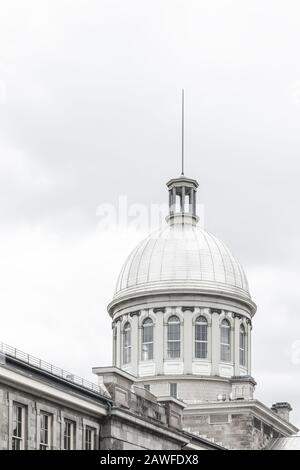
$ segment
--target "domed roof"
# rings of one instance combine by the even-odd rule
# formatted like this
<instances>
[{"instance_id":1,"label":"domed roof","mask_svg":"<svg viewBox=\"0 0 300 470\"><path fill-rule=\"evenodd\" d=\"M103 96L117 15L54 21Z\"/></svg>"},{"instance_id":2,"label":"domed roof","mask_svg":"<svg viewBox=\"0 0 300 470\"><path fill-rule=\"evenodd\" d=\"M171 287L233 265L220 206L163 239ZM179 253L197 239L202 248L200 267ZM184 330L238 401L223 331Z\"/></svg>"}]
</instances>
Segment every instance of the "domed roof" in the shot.
<instances>
[{"instance_id":1,"label":"domed roof","mask_svg":"<svg viewBox=\"0 0 300 470\"><path fill-rule=\"evenodd\" d=\"M215 293L250 300L250 296L248 284L244 271L237 259L233 256L224 243L211 234L196 225L190 224L174 224L152 234L140 243L131 253L124 264L119 276L113 301L129 298L146 294L163 292L164 293L182 292L203 293Z\"/></svg>"}]
</instances>

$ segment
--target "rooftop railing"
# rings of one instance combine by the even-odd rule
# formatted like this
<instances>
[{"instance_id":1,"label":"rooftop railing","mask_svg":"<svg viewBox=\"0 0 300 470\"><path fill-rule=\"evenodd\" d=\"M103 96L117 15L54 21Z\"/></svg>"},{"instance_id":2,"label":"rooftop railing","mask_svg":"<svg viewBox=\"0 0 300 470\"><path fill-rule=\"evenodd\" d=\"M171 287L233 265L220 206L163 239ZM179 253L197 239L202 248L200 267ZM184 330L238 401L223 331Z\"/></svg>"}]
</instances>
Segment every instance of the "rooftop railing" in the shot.
<instances>
[{"instance_id":1,"label":"rooftop railing","mask_svg":"<svg viewBox=\"0 0 300 470\"><path fill-rule=\"evenodd\" d=\"M53 376L64 380L70 383L91 391L102 396L109 398L109 396L105 390L101 386L89 381L82 378L72 373L62 369L41 359L24 352L18 349L1 342L0 343L0 359L0 364L4 362L6 356L17 359L22 362L32 366Z\"/></svg>"}]
</instances>

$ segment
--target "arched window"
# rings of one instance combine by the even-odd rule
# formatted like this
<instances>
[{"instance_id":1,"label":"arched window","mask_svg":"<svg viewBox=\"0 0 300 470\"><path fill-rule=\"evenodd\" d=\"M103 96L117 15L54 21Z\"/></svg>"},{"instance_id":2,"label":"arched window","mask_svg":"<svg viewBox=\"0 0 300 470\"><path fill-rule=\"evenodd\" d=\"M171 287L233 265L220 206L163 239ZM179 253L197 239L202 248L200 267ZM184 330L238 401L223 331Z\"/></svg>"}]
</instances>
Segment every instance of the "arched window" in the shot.
<instances>
[{"instance_id":1,"label":"arched window","mask_svg":"<svg viewBox=\"0 0 300 470\"><path fill-rule=\"evenodd\" d=\"M231 359L231 330L229 321L225 319L222 320L220 331L220 339L221 351L220 357L222 361L229 362Z\"/></svg>"},{"instance_id":2,"label":"arched window","mask_svg":"<svg viewBox=\"0 0 300 470\"><path fill-rule=\"evenodd\" d=\"M143 323L142 326L142 360L152 360L153 358L153 322L151 318L146 318Z\"/></svg>"},{"instance_id":3,"label":"arched window","mask_svg":"<svg viewBox=\"0 0 300 470\"><path fill-rule=\"evenodd\" d=\"M123 334L123 363L126 364L130 363L131 361L131 326L129 322L128 322L124 325Z\"/></svg>"},{"instance_id":4,"label":"arched window","mask_svg":"<svg viewBox=\"0 0 300 470\"><path fill-rule=\"evenodd\" d=\"M168 347L167 354L169 358L179 358L180 356L180 321L178 317L174 315L170 317L169 318L167 328L167 341Z\"/></svg>"},{"instance_id":5,"label":"arched window","mask_svg":"<svg viewBox=\"0 0 300 470\"><path fill-rule=\"evenodd\" d=\"M207 320L204 316L200 316L196 319L195 326L195 357L204 359L207 358L208 348L208 333Z\"/></svg>"},{"instance_id":6,"label":"arched window","mask_svg":"<svg viewBox=\"0 0 300 470\"><path fill-rule=\"evenodd\" d=\"M241 366L245 366L246 364L246 334L244 325L241 325L240 328L240 336L239 334L240 342L239 346L240 354L240 364Z\"/></svg>"}]
</instances>

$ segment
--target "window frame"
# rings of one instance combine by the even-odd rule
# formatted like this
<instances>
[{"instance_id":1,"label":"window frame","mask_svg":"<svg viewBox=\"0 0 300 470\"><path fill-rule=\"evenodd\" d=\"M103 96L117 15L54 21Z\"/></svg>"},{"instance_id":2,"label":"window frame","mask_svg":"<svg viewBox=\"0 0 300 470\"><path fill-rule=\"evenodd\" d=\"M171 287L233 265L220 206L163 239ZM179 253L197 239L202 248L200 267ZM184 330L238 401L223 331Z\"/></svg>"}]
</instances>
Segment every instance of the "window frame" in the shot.
<instances>
[{"instance_id":1,"label":"window frame","mask_svg":"<svg viewBox=\"0 0 300 470\"><path fill-rule=\"evenodd\" d=\"M153 361L154 357L154 323L151 317L148 317L143 320L142 324L141 335L142 333L141 344L141 361ZM145 341L145 333L146 333L150 334L146 330L151 328L151 331L152 329L150 336L151 336L151 340ZM148 355L148 357L143 356L146 352ZM149 356L149 349L151 353ZM144 347L146 347L145 351Z\"/></svg>"},{"instance_id":2,"label":"window frame","mask_svg":"<svg viewBox=\"0 0 300 470\"><path fill-rule=\"evenodd\" d=\"M180 359L181 357L181 323L180 318L176 315L172 315L168 318L167 325L167 358L173 360ZM178 337L174 339L169 339L172 333L175 337L174 332L171 331L170 326L174 326L175 324L177 327L177 335ZM175 345L176 343L178 344L178 348L170 348L171 345ZM175 354L177 355L172 355Z\"/></svg>"},{"instance_id":3,"label":"window frame","mask_svg":"<svg viewBox=\"0 0 300 470\"><path fill-rule=\"evenodd\" d=\"M194 358L197 360L207 360L208 358L208 322L207 318L203 315L202 314L197 316L196 320L194 322ZM204 341L203 339L197 339L197 331L200 326L200 331L201 331L201 327L205 326L205 334L206 338ZM197 355L197 346L201 346L201 345L205 345L205 356L203 356ZM201 334L200 332L199 337L201 338Z\"/></svg>"},{"instance_id":4,"label":"window frame","mask_svg":"<svg viewBox=\"0 0 300 470\"><path fill-rule=\"evenodd\" d=\"M170 385L170 397L175 398L173 399L177 399L178 395L178 384L175 382L171 382Z\"/></svg>"},{"instance_id":5,"label":"window frame","mask_svg":"<svg viewBox=\"0 0 300 470\"><path fill-rule=\"evenodd\" d=\"M123 365L127 365L131 363L132 357L132 329L130 321L126 321L123 327L123 332L122 336L123 342L123 353L122 357L123 361ZM129 341L128 339L129 336Z\"/></svg>"},{"instance_id":6,"label":"window frame","mask_svg":"<svg viewBox=\"0 0 300 470\"><path fill-rule=\"evenodd\" d=\"M87 450L95 450L95 447L96 429L90 426L86 425L84 431L84 449ZM90 432L90 439L91 440L87 439L87 436Z\"/></svg>"},{"instance_id":7,"label":"window frame","mask_svg":"<svg viewBox=\"0 0 300 470\"><path fill-rule=\"evenodd\" d=\"M25 434L26 428L25 424L26 416L26 406L22 404L17 402L13 402L12 411L12 438L11 436L12 442L11 446L12 450L25 450ZM15 411L18 410L22 413L20 415L21 419L20 421L18 416L15 417ZM15 425L17 425L16 430L17 430L17 434L14 434L15 430ZM18 436L19 432L20 430L20 434Z\"/></svg>"},{"instance_id":8,"label":"window frame","mask_svg":"<svg viewBox=\"0 0 300 470\"><path fill-rule=\"evenodd\" d=\"M65 418L64 421L63 440L63 449L66 450L75 450L76 448L76 422L73 421L69 419ZM70 430L69 434L66 434L66 427L70 425ZM66 447L66 439L69 439L70 445L70 447Z\"/></svg>"},{"instance_id":9,"label":"window frame","mask_svg":"<svg viewBox=\"0 0 300 470\"><path fill-rule=\"evenodd\" d=\"M39 450L51 450L52 446L53 437L53 415L49 413L44 411L40 411L40 418L39 439ZM47 420L48 429L43 428L42 423L42 418L47 418L46 422ZM47 432L47 442L42 442L42 433L44 429L44 432Z\"/></svg>"},{"instance_id":10,"label":"window frame","mask_svg":"<svg viewBox=\"0 0 300 470\"><path fill-rule=\"evenodd\" d=\"M232 361L232 339L231 337L232 329L230 321L226 318L223 318L220 324L220 361L224 362L229 363ZM225 328L226 328L228 339L228 343L227 343L221 340L223 340L223 334L222 334Z\"/></svg>"}]
</instances>

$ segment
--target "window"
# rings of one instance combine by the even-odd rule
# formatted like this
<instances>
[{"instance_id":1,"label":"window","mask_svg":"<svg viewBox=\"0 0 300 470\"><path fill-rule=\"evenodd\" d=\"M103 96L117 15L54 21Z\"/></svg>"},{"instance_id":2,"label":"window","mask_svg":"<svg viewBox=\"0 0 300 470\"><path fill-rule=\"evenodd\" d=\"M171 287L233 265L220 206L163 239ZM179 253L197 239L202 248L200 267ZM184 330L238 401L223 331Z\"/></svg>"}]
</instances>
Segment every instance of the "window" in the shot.
<instances>
[{"instance_id":1,"label":"window","mask_svg":"<svg viewBox=\"0 0 300 470\"><path fill-rule=\"evenodd\" d=\"M129 322L128 322L124 325L123 336L123 363L126 364L130 363L131 361L131 326Z\"/></svg>"},{"instance_id":2,"label":"window","mask_svg":"<svg viewBox=\"0 0 300 470\"><path fill-rule=\"evenodd\" d=\"M258 419L255 417L253 417L253 424L256 429L261 430L262 424L262 422Z\"/></svg>"},{"instance_id":3,"label":"window","mask_svg":"<svg viewBox=\"0 0 300 470\"><path fill-rule=\"evenodd\" d=\"M169 318L168 322L167 331L168 348L167 355L168 353L168 358L179 358L180 356L180 321L178 317L173 315Z\"/></svg>"},{"instance_id":4,"label":"window","mask_svg":"<svg viewBox=\"0 0 300 470\"><path fill-rule=\"evenodd\" d=\"M85 431L85 449L88 450L94 450L95 448L95 429L90 427L86 426Z\"/></svg>"},{"instance_id":5,"label":"window","mask_svg":"<svg viewBox=\"0 0 300 470\"><path fill-rule=\"evenodd\" d=\"M51 438L52 424L52 416L46 413L42 412L41 411L40 418L40 450L50 450L51 448L51 442L52 436Z\"/></svg>"},{"instance_id":6,"label":"window","mask_svg":"<svg viewBox=\"0 0 300 470\"><path fill-rule=\"evenodd\" d=\"M64 449L67 450L71 450L75 449L75 424L73 421L65 420L64 427Z\"/></svg>"},{"instance_id":7,"label":"window","mask_svg":"<svg viewBox=\"0 0 300 470\"><path fill-rule=\"evenodd\" d=\"M272 428L268 425L264 423L263 424L263 433L267 436L271 437L272 435Z\"/></svg>"},{"instance_id":8,"label":"window","mask_svg":"<svg viewBox=\"0 0 300 470\"><path fill-rule=\"evenodd\" d=\"M177 398L177 383L171 383L170 386L170 396L174 398Z\"/></svg>"},{"instance_id":9,"label":"window","mask_svg":"<svg viewBox=\"0 0 300 470\"><path fill-rule=\"evenodd\" d=\"M144 387L144 389L150 392L150 384L145 384Z\"/></svg>"},{"instance_id":10,"label":"window","mask_svg":"<svg viewBox=\"0 0 300 470\"><path fill-rule=\"evenodd\" d=\"M200 316L196 319L195 326L195 357L204 359L207 358L208 346L208 335L207 320L204 316Z\"/></svg>"},{"instance_id":11,"label":"window","mask_svg":"<svg viewBox=\"0 0 300 470\"><path fill-rule=\"evenodd\" d=\"M246 336L245 329L244 325L241 325L240 328L240 346L239 344L240 352L240 364L241 366L245 366L246 364Z\"/></svg>"},{"instance_id":12,"label":"window","mask_svg":"<svg viewBox=\"0 0 300 470\"><path fill-rule=\"evenodd\" d=\"M153 358L153 322L151 318L148 318L144 320L142 327L142 360L152 360Z\"/></svg>"},{"instance_id":13,"label":"window","mask_svg":"<svg viewBox=\"0 0 300 470\"><path fill-rule=\"evenodd\" d=\"M25 407L21 405L15 404L13 406L13 422L12 445L12 450L23 450L25 446L24 444L25 436Z\"/></svg>"},{"instance_id":14,"label":"window","mask_svg":"<svg viewBox=\"0 0 300 470\"><path fill-rule=\"evenodd\" d=\"M231 333L230 324L228 320L224 319L221 324L220 333L221 339L220 337L221 349L221 360L227 362L231 361Z\"/></svg>"}]
</instances>

